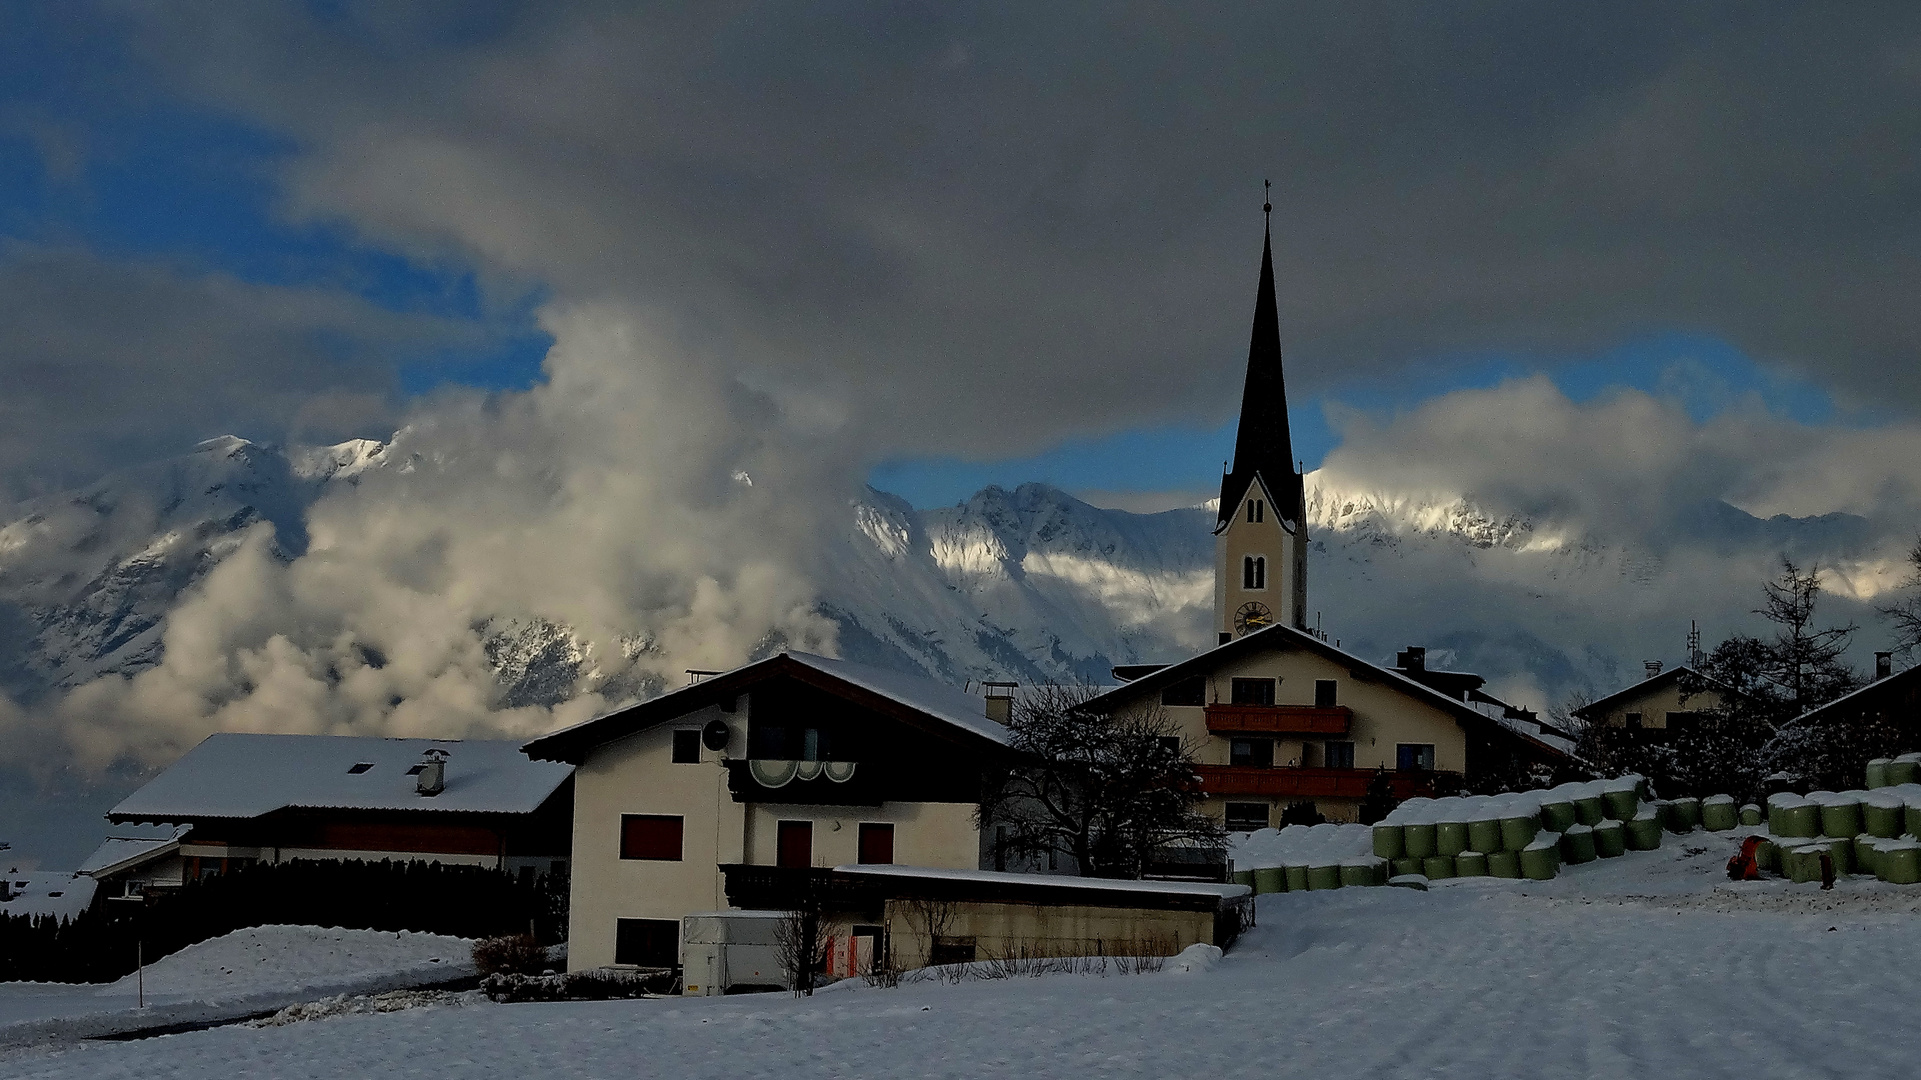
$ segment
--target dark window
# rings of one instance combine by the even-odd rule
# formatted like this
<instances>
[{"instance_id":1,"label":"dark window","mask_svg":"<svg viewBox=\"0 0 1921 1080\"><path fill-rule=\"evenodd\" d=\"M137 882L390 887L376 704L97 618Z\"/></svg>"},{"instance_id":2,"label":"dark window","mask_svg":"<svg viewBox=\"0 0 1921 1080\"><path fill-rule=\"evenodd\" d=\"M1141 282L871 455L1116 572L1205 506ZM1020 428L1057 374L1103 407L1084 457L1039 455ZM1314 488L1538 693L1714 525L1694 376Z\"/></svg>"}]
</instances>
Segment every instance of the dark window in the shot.
<instances>
[{"instance_id":1,"label":"dark window","mask_svg":"<svg viewBox=\"0 0 1921 1080\"><path fill-rule=\"evenodd\" d=\"M676 815L621 815L621 859L676 861L682 860L683 818Z\"/></svg>"},{"instance_id":2,"label":"dark window","mask_svg":"<svg viewBox=\"0 0 1921 1080\"><path fill-rule=\"evenodd\" d=\"M1248 832L1268 827L1270 819L1270 806L1266 803L1246 803L1228 802L1225 808L1225 826L1228 831L1237 832Z\"/></svg>"},{"instance_id":3,"label":"dark window","mask_svg":"<svg viewBox=\"0 0 1921 1080\"><path fill-rule=\"evenodd\" d=\"M672 734L672 755L671 759L673 763L700 763L700 732L696 730L675 730Z\"/></svg>"},{"instance_id":4,"label":"dark window","mask_svg":"<svg viewBox=\"0 0 1921 1080\"><path fill-rule=\"evenodd\" d=\"M777 825L777 866L789 868L805 868L812 866L811 821L779 821Z\"/></svg>"},{"instance_id":5,"label":"dark window","mask_svg":"<svg viewBox=\"0 0 1921 1080\"><path fill-rule=\"evenodd\" d=\"M1433 770L1435 766L1435 748L1433 744L1397 744L1397 768L1403 770Z\"/></svg>"},{"instance_id":6,"label":"dark window","mask_svg":"<svg viewBox=\"0 0 1921 1080\"><path fill-rule=\"evenodd\" d=\"M1230 740L1230 763L1234 765L1271 767L1273 763L1273 739L1248 738Z\"/></svg>"},{"instance_id":7,"label":"dark window","mask_svg":"<svg viewBox=\"0 0 1921 1080\"><path fill-rule=\"evenodd\" d=\"M1264 521L1264 500L1250 499L1247 504L1247 520L1252 524Z\"/></svg>"},{"instance_id":8,"label":"dark window","mask_svg":"<svg viewBox=\"0 0 1921 1080\"><path fill-rule=\"evenodd\" d=\"M1325 766L1329 768L1350 769L1354 767L1355 744L1350 741L1329 741L1325 747Z\"/></svg>"},{"instance_id":9,"label":"dark window","mask_svg":"<svg viewBox=\"0 0 1921 1080\"><path fill-rule=\"evenodd\" d=\"M862 864L892 864L894 860L894 825L890 823L861 823L859 827L858 844L858 862Z\"/></svg>"},{"instance_id":10,"label":"dark window","mask_svg":"<svg viewBox=\"0 0 1921 1080\"><path fill-rule=\"evenodd\" d=\"M1160 736L1159 740L1162 750L1171 757L1179 757L1182 752L1182 739L1178 736Z\"/></svg>"},{"instance_id":11,"label":"dark window","mask_svg":"<svg viewBox=\"0 0 1921 1080\"><path fill-rule=\"evenodd\" d=\"M415 776L422 772L426 767L424 763L417 763L406 770L406 775L411 776Z\"/></svg>"},{"instance_id":12,"label":"dark window","mask_svg":"<svg viewBox=\"0 0 1921 1080\"><path fill-rule=\"evenodd\" d=\"M958 937L936 936L933 940L929 958L930 965L943 965L973 962L976 958L977 946L977 939L972 936Z\"/></svg>"},{"instance_id":13,"label":"dark window","mask_svg":"<svg viewBox=\"0 0 1921 1080\"><path fill-rule=\"evenodd\" d=\"M1171 684L1162 690L1162 704L1169 706L1204 706L1205 680L1201 677L1195 677Z\"/></svg>"},{"instance_id":14,"label":"dark window","mask_svg":"<svg viewBox=\"0 0 1921 1080\"><path fill-rule=\"evenodd\" d=\"M1336 680L1315 680L1315 705L1319 708L1336 708L1337 684Z\"/></svg>"},{"instance_id":15,"label":"dark window","mask_svg":"<svg viewBox=\"0 0 1921 1080\"><path fill-rule=\"evenodd\" d=\"M1008 827L1004 825L996 825L994 853L996 871L1007 871Z\"/></svg>"},{"instance_id":16,"label":"dark window","mask_svg":"<svg viewBox=\"0 0 1921 1080\"><path fill-rule=\"evenodd\" d=\"M624 965L671 968L678 965L679 923L675 920L641 919L622 918L617 920L614 963Z\"/></svg>"},{"instance_id":17,"label":"dark window","mask_svg":"<svg viewBox=\"0 0 1921 1080\"><path fill-rule=\"evenodd\" d=\"M1670 729L1685 726L1695 721L1699 714L1691 711L1685 712L1668 712L1665 717L1666 727Z\"/></svg>"},{"instance_id":18,"label":"dark window","mask_svg":"<svg viewBox=\"0 0 1921 1080\"><path fill-rule=\"evenodd\" d=\"M1243 588L1249 590L1261 590L1265 588L1265 559L1261 556L1245 556L1243 564Z\"/></svg>"},{"instance_id":19,"label":"dark window","mask_svg":"<svg viewBox=\"0 0 1921 1080\"><path fill-rule=\"evenodd\" d=\"M373 768L373 763L367 763L364 762L355 764L348 769L349 774L356 775L365 773Z\"/></svg>"},{"instance_id":20,"label":"dark window","mask_svg":"<svg viewBox=\"0 0 1921 1080\"><path fill-rule=\"evenodd\" d=\"M818 728L755 723L750 725L748 756L753 759L774 760L834 761L840 759L835 756L831 732Z\"/></svg>"},{"instance_id":21,"label":"dark window","mask_svg":"<svg viewBox=\"0 0 1921 1080\"><path fill-rule=\"evenodd\" d=\"M1625 714L1625 724L1627 728L1637 729L1642 727L1642 714L1638 712L1630 712Z\"/></svg>"},{"instance_id":22,"label":"dark window","mask_svg":"<svg viewBox=\"0 0 1921 1080\"><path fill-rule=\"evenodd\" d=\"M1270 678L1237 678L1231 680L1231 703L1237 705L1255 705L1272 706L1275 702L1275 680Z\"/></svg>"}]
</instances>

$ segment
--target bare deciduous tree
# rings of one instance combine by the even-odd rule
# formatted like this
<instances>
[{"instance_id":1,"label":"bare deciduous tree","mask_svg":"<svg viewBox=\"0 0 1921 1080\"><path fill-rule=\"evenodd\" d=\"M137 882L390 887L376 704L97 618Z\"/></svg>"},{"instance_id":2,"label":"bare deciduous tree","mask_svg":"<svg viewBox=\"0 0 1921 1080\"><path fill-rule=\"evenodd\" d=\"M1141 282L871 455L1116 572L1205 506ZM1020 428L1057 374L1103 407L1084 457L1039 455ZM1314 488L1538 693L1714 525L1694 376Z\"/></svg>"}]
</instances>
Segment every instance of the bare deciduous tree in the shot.
<instances>
[{"instance_id":1,"label":"bare deciduous tree","mask_svg":"<svg viewBox=\"0 0 1921 1080\"><path fill-rule=\"evenodd\" d=\"M810 996L814 989L817 975L825 965L830 940L821 934L821 903L810 888L802 893L794 909L775 924L776 954L790 987L796 996Z\"/></svg>"},{"instance_id":2,"label":"bare deciduous tree","mask_svg":"<svg viewBox=\"0 0 1921 1080\"><path fill-rule=\"evenodd\" d=\"M1114 712L1087 709L1098 688L1078 685L1042 685L1016 702L1009 725L1013 745L1025 760L995 779L983 803L983 817L1006 828L1006 844L1020 855L1066 855L1085 876L1139 878L1156 852L1179 846L1218 849L1225 843L1222 825L1198 811L1203 797L1190 749L1181 738L1178 726L1159 705Z\"/></svg>"}]
</instances>

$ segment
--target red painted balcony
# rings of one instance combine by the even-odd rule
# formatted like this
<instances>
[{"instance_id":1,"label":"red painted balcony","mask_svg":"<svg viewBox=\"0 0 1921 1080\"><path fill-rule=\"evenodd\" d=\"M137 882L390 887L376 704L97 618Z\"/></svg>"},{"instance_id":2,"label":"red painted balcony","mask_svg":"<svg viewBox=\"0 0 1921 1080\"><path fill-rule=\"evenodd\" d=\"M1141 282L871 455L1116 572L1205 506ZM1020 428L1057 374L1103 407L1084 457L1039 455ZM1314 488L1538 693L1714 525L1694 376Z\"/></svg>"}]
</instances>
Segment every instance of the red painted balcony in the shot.
<instances>
[{"instance_id":1,"label":"red painted balcony","mask_svg":"<svg viewBox=\"0 0 1921 1080\"><path fill-rule=\"evenodd\" d=\"M1206 795L1220 797L1247 796L1269 798L1362 798L1376 770L1363 769L1200 765L1196 767ZM1390 771L1388 775L1396 799L1434 795L1436 783L1444 774L1428 771Z\"/></svg>"},{"instance_id":2,"label":"red painted balcony","mask_svg":"<svg viewBox=\"0 0 1921 1080\"><path fill-rule=\"evenodd\" d=\"M1309 735L1340 735L1349 732L1353 711L1346 706L1320 707L1296 705L1240 705L1212 704L1205 707L1205 716L1208 729L1212 734Z\"/></svg>"}]
</instances>

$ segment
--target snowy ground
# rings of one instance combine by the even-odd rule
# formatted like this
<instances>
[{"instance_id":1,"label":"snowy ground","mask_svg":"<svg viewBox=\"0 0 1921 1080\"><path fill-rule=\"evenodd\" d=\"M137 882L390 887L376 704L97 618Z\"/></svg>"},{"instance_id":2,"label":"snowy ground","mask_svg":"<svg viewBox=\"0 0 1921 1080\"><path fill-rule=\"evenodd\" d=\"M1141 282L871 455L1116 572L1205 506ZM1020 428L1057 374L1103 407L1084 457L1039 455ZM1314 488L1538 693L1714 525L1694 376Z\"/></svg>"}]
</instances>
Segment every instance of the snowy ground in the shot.
<instances>
[{"instance_id":1,"label":"snowy ground","mask_svg":"<svg viewBox=\"0 0 1921 1080\"><path fill-rule=\"evenodd\" d=\"M507 1006L450 996L407 1011L343 1015L274 1027L229 1027L151 1040L15 1052L0 1062L16 1078L112 1078L232 1075L347 1077L402 1074L451 1077L1052 1076L1575 1077L1636 1075L1737 1078L1912 1075L1912 974L1921 964L1921 892L1855 878L1824 894L1817 885L1726 882L1721 869L1737 834L1693 834L1660 850L1570 868L1556 882L1445 881L1427 892L1383 888L1261 897L1258 926L1212 970L865 987L798 1000L783 996Z\"/></svg>"},{"instance_id":2,"label":"snowy ground","mask_svg":"<svg viewBox=\"0 0 1921 1080\"><path fill-rule=\"evenodd\" d=\"M0 1047L109 1034L145 1027L246 1016L331 994L370 992L460 978L472 974L471 941L439 935L279 926L246 929L186 948L147 967L144 974L146 1008L139 1008L136 975L105 985L0 983Z\"/></svg>"}]
</instances>

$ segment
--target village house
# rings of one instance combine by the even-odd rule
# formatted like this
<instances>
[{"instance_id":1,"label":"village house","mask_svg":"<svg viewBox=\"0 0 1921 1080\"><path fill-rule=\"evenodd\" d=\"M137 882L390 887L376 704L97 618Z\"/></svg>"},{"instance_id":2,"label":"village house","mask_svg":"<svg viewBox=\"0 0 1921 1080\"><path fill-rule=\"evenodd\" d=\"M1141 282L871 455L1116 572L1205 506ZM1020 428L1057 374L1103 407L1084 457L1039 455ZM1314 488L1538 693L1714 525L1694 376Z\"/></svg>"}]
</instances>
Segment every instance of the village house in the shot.
<instances>
[{"instance_id":1,"label":"village house","mask_svg":"<svg viewBox=\"0 0 1921 1080\"><path fill-rule=\"evenodd\" d=\"M572 769L564 764L529 761L512 741L231 733L213 734L113 808L107 816L115 826L169 826L158 835L113 835L82 865L105 898L140 897L248 863L302 860L355 860L467 864L514 872L564 872L568 861L573 796Z\"/></svg>"},{"instance_id":2,"label":"village house","mask_svg":"<svg viewBox=\"0 0 1921 1080\"><path fill-rule=\"evenodd\" d=\"M1644 738L1656 741L1690 723L1699 713L1722 710L1737 691L1685 664L1667 667L1660 661L1647 661L1646 677L1640 681L1574 710L1571 715L1590 725L1645 733Z\"/></svg>"}]
</instances>

